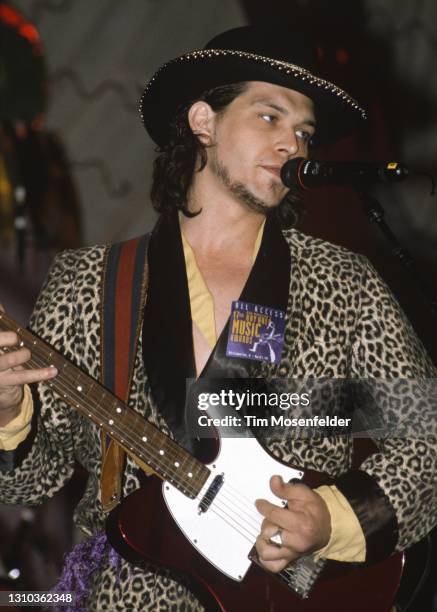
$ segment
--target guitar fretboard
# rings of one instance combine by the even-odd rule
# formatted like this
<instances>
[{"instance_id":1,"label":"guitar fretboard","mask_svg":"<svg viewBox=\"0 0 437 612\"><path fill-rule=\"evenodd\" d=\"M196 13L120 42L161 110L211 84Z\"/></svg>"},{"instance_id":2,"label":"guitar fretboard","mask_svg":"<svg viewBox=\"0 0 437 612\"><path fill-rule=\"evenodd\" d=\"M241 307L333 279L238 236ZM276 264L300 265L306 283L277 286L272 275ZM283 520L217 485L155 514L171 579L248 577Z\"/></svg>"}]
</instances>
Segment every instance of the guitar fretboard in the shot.
<instances>
[{"instance_id":1,"label":"guitar fretboard","mask_svg":"<svg viewBox=\"0 0 437 612\"><path fill-rule=\"evenodd\" d=\"M18 346L28 348L32 355L24 367L31 369L54 366L58 371L58 375L46 382L59 397L106 432L125 449L128 454L140 464L146 464L161 478L170 482L188 497L195 498L202 488L210 473L209 469L151 423L121 401L90 376L69 361L48 344L24 328L3 312L0 312L0 331L14 331L19 337ZM15 347L1 347L2 352L9 352Z\"/></svg>"}]
</instances>

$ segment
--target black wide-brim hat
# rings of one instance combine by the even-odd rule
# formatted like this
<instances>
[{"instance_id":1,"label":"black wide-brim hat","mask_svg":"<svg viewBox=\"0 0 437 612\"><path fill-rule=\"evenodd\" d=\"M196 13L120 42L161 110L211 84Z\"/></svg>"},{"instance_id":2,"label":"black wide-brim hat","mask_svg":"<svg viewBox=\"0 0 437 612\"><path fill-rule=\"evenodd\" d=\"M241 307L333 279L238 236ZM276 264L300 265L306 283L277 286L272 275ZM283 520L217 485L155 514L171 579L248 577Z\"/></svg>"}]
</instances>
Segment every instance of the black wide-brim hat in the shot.
<instances>
[{"instance_id":1,"label":"black wide-brim hat","mask_svg":"<svg viewBox=\"0 0 437 612\"><path fill-rule=\"evenodd\" d=\"M219 86L245 81L262 81L293 89L309 97L314 102L317 125L316 140L319 144L332 142L356 129L366 118L366 112L350 94L323 77L323 63L319 60L316 48L307 35L278 28L273 29L245 26L227 31L213 38L204 49L190 52L180 56L161 66L146 86L140 101L140 115L151 138L161 147L168 143L171 121L179 109L199 99L204 92Z\"/></svg>"}]
</instances>

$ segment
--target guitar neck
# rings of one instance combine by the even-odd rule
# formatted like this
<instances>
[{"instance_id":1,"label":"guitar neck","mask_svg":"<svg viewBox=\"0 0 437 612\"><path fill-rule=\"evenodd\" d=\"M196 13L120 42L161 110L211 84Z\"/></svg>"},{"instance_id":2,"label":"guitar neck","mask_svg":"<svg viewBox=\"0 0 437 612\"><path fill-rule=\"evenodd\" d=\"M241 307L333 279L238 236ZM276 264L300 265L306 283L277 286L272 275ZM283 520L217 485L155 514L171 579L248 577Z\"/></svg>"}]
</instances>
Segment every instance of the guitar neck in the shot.
<instances>
[{"instance_id":1,"label":"guitar neck","mask_svg":"<svg viewBox=\"0 0 437 612\"><path fill-rule=\"evenodd\" d=\"M162 479L170 482L188 497L195 498L208 478L209 469L151 423L121 401L90 376L69 361L53 348L28 330L22 327L9 316L0 311L0 331L13 331L19 336L18 346L28 348L31 352L31 358L24 366L29 369L54 366L58 371L58 375L47 383L60 398L81 414L93 422L124 448L129 455L140 465L145 464ZM2 351L7 352L11 348L3 347Z\"/></svg>"}]
</instances>

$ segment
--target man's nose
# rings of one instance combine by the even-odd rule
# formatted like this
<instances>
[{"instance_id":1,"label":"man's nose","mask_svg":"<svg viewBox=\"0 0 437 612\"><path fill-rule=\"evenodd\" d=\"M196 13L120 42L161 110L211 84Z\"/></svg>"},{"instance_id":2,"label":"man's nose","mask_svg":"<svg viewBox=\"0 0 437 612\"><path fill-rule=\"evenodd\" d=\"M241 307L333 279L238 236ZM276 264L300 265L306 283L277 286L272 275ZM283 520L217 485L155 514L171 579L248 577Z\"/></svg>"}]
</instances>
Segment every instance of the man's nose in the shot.
<instances>
[{"instance_id":1,"label":"man's nose","mask_svg":"<svg viewBox=\"0 0 437 612\"><path fill-rule=\"evenodd\" d=\"M289 157L298 153L299 149L299 142L297 137L295 133L290 131L283 135L277 144L277 150L284 154L284 153Z\"/></svg>"}]
</instances>

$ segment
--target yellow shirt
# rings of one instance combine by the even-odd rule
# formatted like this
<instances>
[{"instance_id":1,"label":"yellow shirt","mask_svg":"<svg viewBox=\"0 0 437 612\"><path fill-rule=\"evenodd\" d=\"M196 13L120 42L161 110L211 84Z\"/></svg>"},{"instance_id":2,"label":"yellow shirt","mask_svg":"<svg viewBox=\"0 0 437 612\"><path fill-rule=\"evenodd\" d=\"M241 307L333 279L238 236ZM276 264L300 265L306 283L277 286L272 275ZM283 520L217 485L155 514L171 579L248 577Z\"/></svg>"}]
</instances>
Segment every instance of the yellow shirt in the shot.
<instances>
[{"instance_id":1,"label":"yellow shirt","mask_svg":"<svg viewBox=\"0 0 437 612\"><path fill-rule=\"evenodd\" d=\"M30 430L33 411L33 401L29 387L25 384L24 389L24 395L22 404L20 414L11 421L4 427L0 427L0 450L14 450L27 436Z\"/></svg>"}]
</instances>

